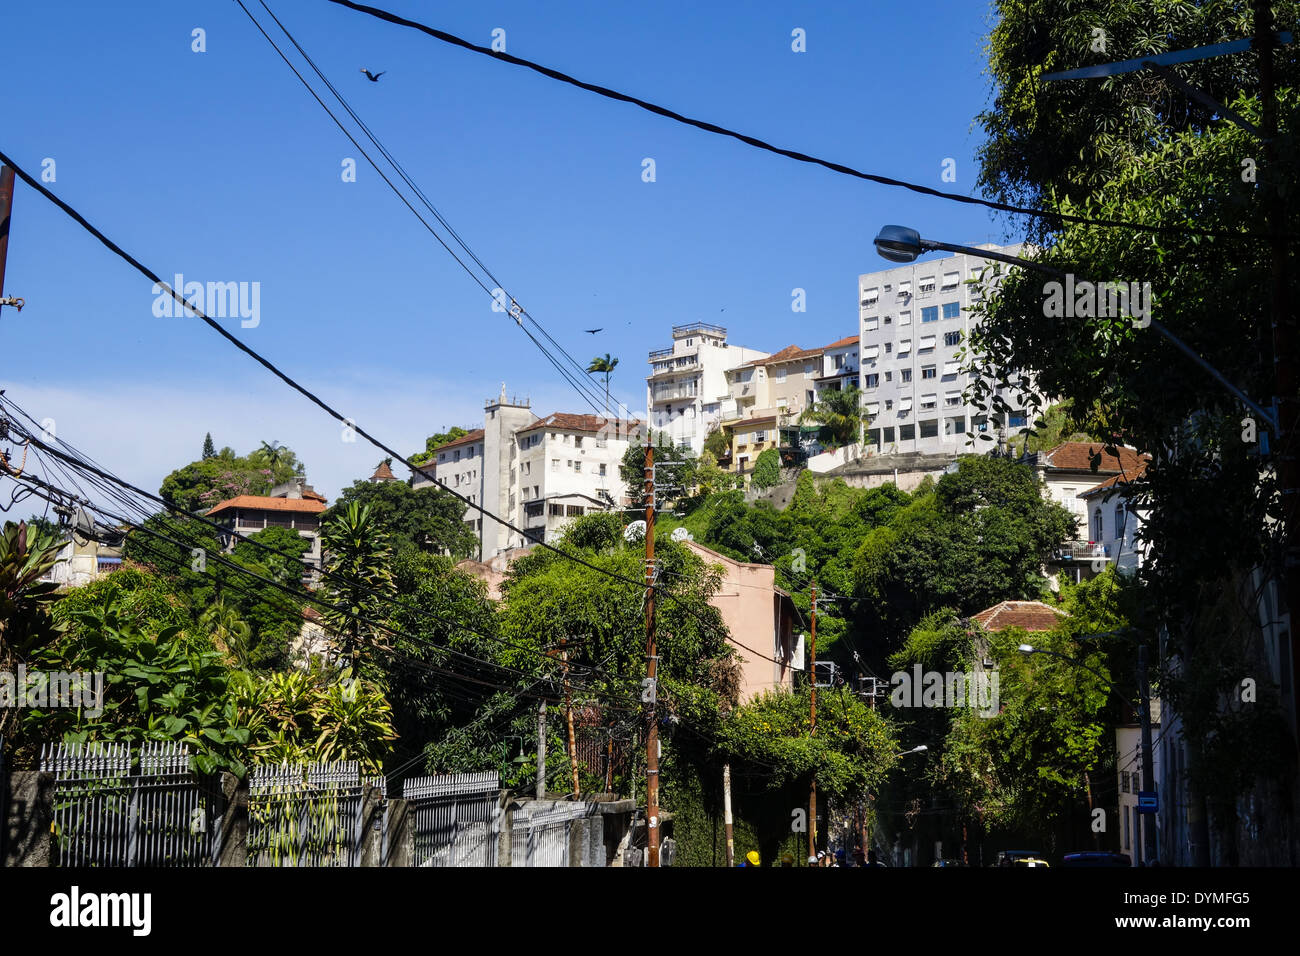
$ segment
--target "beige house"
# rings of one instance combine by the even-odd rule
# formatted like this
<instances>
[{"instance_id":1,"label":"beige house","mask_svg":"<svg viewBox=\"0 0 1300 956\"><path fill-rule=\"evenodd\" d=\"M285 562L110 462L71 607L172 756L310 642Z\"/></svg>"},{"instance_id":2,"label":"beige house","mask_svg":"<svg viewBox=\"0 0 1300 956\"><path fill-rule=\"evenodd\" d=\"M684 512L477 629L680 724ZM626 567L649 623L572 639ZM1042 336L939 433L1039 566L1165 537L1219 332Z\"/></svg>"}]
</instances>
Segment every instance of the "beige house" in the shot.
<instances>
[{"instance_id":1,"label":"beige house","mask_svg":"<svg viewBox=\"0 0 1300 956\"><path fill-rule=\"evenodd\" d=\"M722 583L710 602L721 614L742 665L740 703L746 702L764 691L791 690L793 672L803 669L800 635L796 634L797 612L790 596L775 585L775 568L769 565L738 561L687 539L683 544L710 565L720 565L723 571Z\"/></svg>"}]
</instances>

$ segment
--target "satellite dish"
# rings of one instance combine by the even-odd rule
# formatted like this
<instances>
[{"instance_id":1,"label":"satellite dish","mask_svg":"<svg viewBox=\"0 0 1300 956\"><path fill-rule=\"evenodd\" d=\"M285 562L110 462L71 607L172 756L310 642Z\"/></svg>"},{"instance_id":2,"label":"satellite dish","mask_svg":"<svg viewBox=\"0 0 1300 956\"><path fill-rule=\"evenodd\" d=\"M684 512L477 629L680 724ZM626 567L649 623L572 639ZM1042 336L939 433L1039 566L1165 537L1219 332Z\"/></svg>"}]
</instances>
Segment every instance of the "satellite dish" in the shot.
<instances>
[{"instance_id":1,"label":"satellite dish","mask_svg":"<svg viewBox=\"0 0 1300 956\"><path fill-rule=\"evenodd\" d=\"M684 527L677 527L671 534L671 540L678 542L693 540L693 535Z\"/></svg>"},{"instance_id":2,"label":"satellite dish","mask_svg":"<svg viewBox=\"0 0 1300 956\"><path fill-rule=\"evenodd\" d=\"M631 542L644 538L647 523L643 520L638 520L630 523L625 529L624 536L626 541Z\"/></svg>"}]
</instances>

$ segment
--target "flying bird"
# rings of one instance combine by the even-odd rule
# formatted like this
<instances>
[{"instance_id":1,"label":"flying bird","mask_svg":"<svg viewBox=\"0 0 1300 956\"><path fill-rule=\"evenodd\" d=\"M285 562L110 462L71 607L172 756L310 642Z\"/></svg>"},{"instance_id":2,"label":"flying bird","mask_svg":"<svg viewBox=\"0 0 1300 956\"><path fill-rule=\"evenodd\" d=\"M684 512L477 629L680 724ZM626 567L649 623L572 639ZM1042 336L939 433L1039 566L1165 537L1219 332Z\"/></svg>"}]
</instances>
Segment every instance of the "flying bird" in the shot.
<instances>
[{"instance_id":1,"label":"flying bird","mask_svg":"<svg viewBox=\"0 0 1300 956\"><path fill-rule=\"evenodd\" d=\"M382 71L376 74L372 74L367 68L361 68L361 70L371 82L377 82L379 79L386 71Z\"/></svg>"},{"instance_id":2,"label":"flying bird","mask_svg":"<svg viewBox=\"0 0 1300 956\"><path fill-rule=\"evenodd\" d=\"M603 330L603 326L602 328L591 329L583 330L589 334L595 334Z\"/></svg>"}]
</instances>

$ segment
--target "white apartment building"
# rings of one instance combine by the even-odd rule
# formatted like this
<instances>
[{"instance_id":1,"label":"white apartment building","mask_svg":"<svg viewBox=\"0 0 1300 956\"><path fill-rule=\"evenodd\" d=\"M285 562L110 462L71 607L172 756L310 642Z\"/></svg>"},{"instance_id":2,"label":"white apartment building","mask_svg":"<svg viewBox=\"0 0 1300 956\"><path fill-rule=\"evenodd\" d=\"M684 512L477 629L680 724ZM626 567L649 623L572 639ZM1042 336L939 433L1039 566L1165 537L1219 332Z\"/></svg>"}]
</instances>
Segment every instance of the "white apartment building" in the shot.
<instances>
[{"instance_id":1,"label":"white apartment building","mask_svg":"<svg viewBox=\"0 0 1300 956\"><path fill-rule=\"evenodd\" d=\"M814 381L817 400L825 391L844 391L851 387L860 387L860 349L861 336L855 335L838 340L824 347L821 358L821 369Z\"/></svg>"},{"instance_id":2,"label":"white apartment building","mask_svg":"<svg viewBox=\"0 0 1300 956\"><path fill-rule=\"evenodd\" d=\"M727 343L727 328L701 322L672 327L672 347L650 352L648 360L651 368L647 381L648 424L652 429L666 433L679 447L688 448L697 456L702 452L704 440L710 431L720 426L723 416L723 402L728 396L727 370L761 358L767 357L768 353Z\"/></svg>"},{"instance_id":3,"label":"white apartment building","mask_svg":"<svg viewBox=\"0 0 1300 956\"><path fill-rule=\"evenodd\" d=\"M861 379L864 405L872 418L866 437L867 448L876 452L950 454L993 451L1002 427L1008 438L1031 427L1022 396L1010 388L999 393L1013 409L1005 422L994 420L966 402L964 393L972 378L960 370L963 362L959 355L972 326L973 287L966 282L988 266L988 260L961 254L860 275L859 279ZM1023 246L1000 247L991 245L981 247L1015 256ZM985 441L978 436L986 435L995 440Z\"/></svg>"},{"instance_id":4,"label":"white apartment building","mask_svg":"<svg viewBox=\"0 0 1300 956\"><path fill-rule=\"evenodd\" d=\"M532 411L528 399L506 399L504 387L499 398L485 403L485 426L439 448L435 460L420 468L424 478L413 481L413 488L440 483L524 531L528 540L502 523L468 507L464 519L479 539L478 561L486 561L501 552L536 541L553 540L573 516L623 506L626 491L618 470L630 441L637 439L639 423L607 419L593 415L556 413L540 420Z\"/></svg>"}]
</instances>

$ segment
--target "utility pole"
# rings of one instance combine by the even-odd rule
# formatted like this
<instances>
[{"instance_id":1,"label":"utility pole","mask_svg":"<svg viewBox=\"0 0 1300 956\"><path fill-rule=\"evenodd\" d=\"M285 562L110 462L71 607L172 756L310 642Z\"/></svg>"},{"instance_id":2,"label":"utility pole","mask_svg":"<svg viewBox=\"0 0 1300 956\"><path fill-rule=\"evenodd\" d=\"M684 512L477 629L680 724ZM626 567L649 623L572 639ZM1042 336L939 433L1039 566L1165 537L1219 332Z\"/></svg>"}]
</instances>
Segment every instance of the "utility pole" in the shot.
<instances>
[{"instance_id":1,"label":"utility pole","mask_svg":"<svg viewBox=\"0 0 1300 956\"><path fill-rule=\"evenodd\" d=\"M14 172L12 168L0 165L0 311L7 302L21 308L20 300L11 301L3 298L5 273L14 187Z\"/></svg>"},{"instance_id":2,"label":"utility pole","mask_svg":"<svg viewBox=\"0 0 1300 956\"><path fill-rule=\"evenodd\" d=\"M1153 749L1147 647L1143 642L1138 648L1137 676L1138 680L1141 732L1143 791L1156 792L1153 764L1154 758ZM1138 814L1142 821L1142 856L1147 866L1151 865L1158 857L1157 845L1156 814Z\"/></svg>"},{"instance_id":3,"label":"utility pole","mask_svg":"<svg viewBox=\"0 0 1300 956\"><path fill-rule=\"evenodd\" d=\"M579 776L570 686L569 679L569 669L565 639L561 638L561 658L563 671L566 714L568 748L570 757L573 791L575 798L579 795Z\"/></svg>"},{"instance_id":4,"label":"utility pole","mask_svg":"<svg viewBox=\"0 0 1300 956\"><path fill-rule=\"evenodd\" d=\"M652 438L647 432L644 466L646 500L645 515L645 612L647 675L643 697L646 707L647 803L647 867L659 867L658 741L656 707L657 691L657 655L655 625L655 570L654 547L655 496L654 448Z\"/></svg>"},{"instance_id":5,"label":"utility pole","mask_svg":"<svg viewBox=\"0 0 1300 956\"><path fill-rule=\"evenodd\" d=\"M817 693L816 658L815 651L817 598L815 581L811 587L810 666L811 685L810 690L810 737L815 736L816 726L816 709ZM816 773L814 769L810 787L808 832L809 836L809 857L815 857L816 849L817 796Z\"/></svg>"},{"instance_id":6,"label":"utility pole","mask_svg":"<svg viewBox=\"0 0 1300 956\"><path fill-rule=\"evenodd\" d=\"M730 868L734 867L734 840L731 795L731 775L729 762L726 762L723 769L724 813L724 821L726 845L726 866Z\"/></svg>"},{"instance_id":7,"label":"utility pole","mask_svg":"<svg viewBox=\"0 0 1300 956\"><path fill-rule=\"evenodd\" d=\"M537 725L537 761L538 767L536 787L536 799L544 800L546 796L546 746L547 724L547 704L544 697L539 701Z\"/></svg>"}]
</instances>

